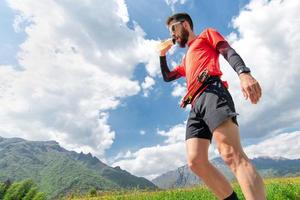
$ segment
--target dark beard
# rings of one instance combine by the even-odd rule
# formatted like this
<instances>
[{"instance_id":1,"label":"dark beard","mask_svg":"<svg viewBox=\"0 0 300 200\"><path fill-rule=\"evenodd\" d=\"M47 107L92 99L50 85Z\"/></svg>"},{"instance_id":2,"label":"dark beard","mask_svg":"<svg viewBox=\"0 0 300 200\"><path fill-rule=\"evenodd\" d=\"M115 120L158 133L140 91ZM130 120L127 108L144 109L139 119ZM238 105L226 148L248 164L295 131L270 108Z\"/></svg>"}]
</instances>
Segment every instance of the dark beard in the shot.
<instances>
[{"instance_id":1,"label":"dark beard","mask_svg":"<svg viewBox=\"0 0 300 200\"><path fill-rule=\"evenodd\" d=\"M179 45L181 48L185 48L186 45L188 40L189 34L189 33L183 26L180 33L180 41Z\"/></svg>"}]
</instances>

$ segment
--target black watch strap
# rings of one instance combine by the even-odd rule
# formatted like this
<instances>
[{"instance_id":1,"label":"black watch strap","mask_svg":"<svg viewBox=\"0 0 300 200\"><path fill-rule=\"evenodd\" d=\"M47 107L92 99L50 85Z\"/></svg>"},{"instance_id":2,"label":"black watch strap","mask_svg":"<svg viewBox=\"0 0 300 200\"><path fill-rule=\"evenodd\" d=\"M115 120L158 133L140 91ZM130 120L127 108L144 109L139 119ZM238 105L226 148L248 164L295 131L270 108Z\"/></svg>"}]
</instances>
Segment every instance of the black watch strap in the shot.
<instances>
[{"instance_id":1,"label":"black watch strap","mask_svg":"<svg viewBox=\"0 0 300 200\"><path fill-rule=\"evenodd\" d=\"M250 68L249 68L245 66L236 67L238 68L237 71L238 76L239 75L243 73L250 73L251 72Z\"/></svg>"}]
</instances>

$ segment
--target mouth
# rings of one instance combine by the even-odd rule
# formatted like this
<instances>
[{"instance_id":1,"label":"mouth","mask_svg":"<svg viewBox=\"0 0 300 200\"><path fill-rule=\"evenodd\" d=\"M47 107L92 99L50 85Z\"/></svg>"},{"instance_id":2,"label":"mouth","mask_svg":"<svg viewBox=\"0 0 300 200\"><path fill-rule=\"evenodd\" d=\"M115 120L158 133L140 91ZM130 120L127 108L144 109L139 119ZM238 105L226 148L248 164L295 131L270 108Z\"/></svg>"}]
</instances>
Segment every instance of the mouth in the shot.
<instances>
[{"instance_id":1,"label":"mouth","mask_svg":"<svg viewBox=\"0 0 300 200\"><path fill-rule=\"evenodd\" d=\"M172 41L174 45L177 41L178 44L180 41L180 37L176 36L173 36L173 37Z\"/></svg>"},{"instance_id":2,"label":"mouth","mask_svg":"<svg viewBox=\"0 0 300 200\"><path fill-rule=\"evenodd\" d=\"M172 43L175 44L176 43L176 39L174 38L172 38Z\"/></svg>"}]
</instances>

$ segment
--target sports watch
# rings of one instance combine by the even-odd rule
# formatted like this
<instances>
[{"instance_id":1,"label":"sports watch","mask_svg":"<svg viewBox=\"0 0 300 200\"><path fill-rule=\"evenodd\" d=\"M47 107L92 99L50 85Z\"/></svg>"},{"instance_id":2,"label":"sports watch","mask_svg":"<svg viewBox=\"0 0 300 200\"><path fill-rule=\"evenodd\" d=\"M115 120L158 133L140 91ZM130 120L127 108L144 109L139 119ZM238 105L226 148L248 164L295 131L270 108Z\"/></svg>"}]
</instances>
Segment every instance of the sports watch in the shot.
<instances>
[{"instance_id":1,"label":"sports watch","mask_svg":"<svg viewBox=\"0 0 300 200\"><path fill-rule=\"evenodd\" d=\"M250 68L249 68L245 66L240 66L239 68L238 66L237 74L239 75L243 73L250 73L251 72Z\"/></svg>"}]
</instances>

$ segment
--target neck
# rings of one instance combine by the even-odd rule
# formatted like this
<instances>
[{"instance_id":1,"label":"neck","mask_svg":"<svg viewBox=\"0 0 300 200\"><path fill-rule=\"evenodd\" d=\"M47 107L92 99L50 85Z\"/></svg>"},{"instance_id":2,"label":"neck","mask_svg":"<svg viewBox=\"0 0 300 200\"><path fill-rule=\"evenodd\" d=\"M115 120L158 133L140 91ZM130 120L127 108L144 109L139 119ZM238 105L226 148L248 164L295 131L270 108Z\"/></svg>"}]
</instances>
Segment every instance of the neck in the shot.
<instances>
[{"instance_id":1,"label":"neck","mask_svg":"<svg viewBox=\"0 0 300 200\"><path fill-rule=\"evenodd\" d=\"M197 37L194 33L194 32L191 31L189 34L188 41L188 43L195 39Z\"/></svg>"}]
</instances>

